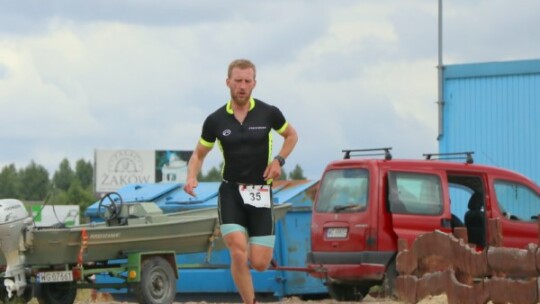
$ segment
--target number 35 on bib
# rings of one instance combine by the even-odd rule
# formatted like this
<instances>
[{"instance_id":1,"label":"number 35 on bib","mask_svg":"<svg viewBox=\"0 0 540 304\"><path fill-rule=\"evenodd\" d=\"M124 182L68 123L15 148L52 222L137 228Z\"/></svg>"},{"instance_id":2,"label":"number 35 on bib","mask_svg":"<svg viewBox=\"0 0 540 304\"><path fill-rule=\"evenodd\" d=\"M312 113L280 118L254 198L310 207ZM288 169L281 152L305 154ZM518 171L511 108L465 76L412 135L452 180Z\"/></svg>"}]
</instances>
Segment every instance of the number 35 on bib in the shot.
<instances>
[{"instance_id":1,"label":"number 35 on bib","mask_svg":"<svg viewBox=\"0 0 540 304\"><path fill-rule=\"evenodd\" d=\"M244 202L244 204L248 204L260 208L271 208L271 187L268 185L239 185L239 191Z\"/></svg>"}]
</instances>

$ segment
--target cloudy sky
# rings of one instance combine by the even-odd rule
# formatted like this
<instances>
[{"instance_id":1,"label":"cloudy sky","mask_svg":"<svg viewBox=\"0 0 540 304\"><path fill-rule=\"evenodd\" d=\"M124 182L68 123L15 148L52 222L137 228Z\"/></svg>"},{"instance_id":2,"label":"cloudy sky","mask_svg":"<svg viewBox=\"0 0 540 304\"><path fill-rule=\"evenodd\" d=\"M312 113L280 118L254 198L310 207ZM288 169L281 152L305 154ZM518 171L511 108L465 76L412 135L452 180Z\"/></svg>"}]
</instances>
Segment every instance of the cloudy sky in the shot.
<instances>
[{"instance_id":1,"label":"cloudy sky","mask_svg":"<svg viewBox=\"0 0 540 304\"><path fill-rule=\"evenodd\" d=\"M299 163L308 178L318 179L327 161L342 157L342 148L366 148L392 146L394 157L417 158L423 153L437 151L437 107L438 1L434 0L278 0L274 1L80 0L18 1L0 0L0 167L14 163L19 169L33 161L44 166L52 173L65 157L73 163L82 158L93 161L94 149L159 149L192 150L196 144L204 117L229 99L225 82L227 65L235 58L249 58L258 65L258 83L254 96L281 108L286 117L299 131L299 144L287 163L287 170ZM540 58L539 26L540 0L451 0L443 3L443 64L455 64ZM209 156L203 172L220 163L220 154L216 148ZM282 142L276 140L276 150Z\"/></svg>"}]
</instances>

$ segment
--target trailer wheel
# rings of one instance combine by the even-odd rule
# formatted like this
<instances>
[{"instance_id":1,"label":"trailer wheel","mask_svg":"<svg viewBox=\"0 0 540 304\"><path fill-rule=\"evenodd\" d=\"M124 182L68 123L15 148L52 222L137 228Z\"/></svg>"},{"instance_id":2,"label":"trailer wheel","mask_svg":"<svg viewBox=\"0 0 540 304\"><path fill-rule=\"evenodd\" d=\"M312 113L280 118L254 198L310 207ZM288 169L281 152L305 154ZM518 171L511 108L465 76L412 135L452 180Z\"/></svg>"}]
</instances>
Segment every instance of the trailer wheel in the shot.
<instances>
[{"instance_id":1,"label":"trailer wheel","mask_svg":"<svg viewBox=\"0 0 540 304\"><path fill-rule=\"evenodd\" d=\"M155 256L144 260L141 266L141 279L139 283L135 285L134 292L139 303L144 304L168 304L173 303L176 295L176 277L172 266L163 257Z\"/></svg>"},{"instance_id":2,"label":"trailer wheel","mask_svg":"<svg viewBox=\"0 0 540 304\"><path fill-rule=\"evenodd\" d=\"M39 289L38 295L36 297L39 304L74 304L77 293L76 284L75 282L59 282L57 283L46 283L37 285Z\"/></svg>"},{"instance_id":3,"label":"trailer wheel","mask_svg":"<svg viewBox=\"0 0 540 304\"><path fill-rule=\"evenodd\" d=\"M357 285L353 285L334 283L328 283L327 287L329 294L334 300L341 301L361 301L368 293L370 289L370 286Z\"/></svg>"}]
</instances>

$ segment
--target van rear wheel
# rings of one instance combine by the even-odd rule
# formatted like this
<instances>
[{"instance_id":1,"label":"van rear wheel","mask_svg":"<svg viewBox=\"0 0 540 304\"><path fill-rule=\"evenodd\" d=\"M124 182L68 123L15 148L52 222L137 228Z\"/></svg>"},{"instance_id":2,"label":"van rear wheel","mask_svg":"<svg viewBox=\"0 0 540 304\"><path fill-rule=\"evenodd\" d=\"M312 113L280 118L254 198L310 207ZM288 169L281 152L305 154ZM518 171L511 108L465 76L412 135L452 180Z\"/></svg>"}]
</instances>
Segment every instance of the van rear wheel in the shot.
<instances>
[{"instance_id":1,"label":"van rear wheel","mask_svg":"<svg viewBox=\"0 0 540 304\"><path fill-rule=\"evenodd\" d=\"M352 285L336 283L328 283L327 287L329 294L334 300L341 301L361 301L368 293L370 289L370 286L356 285Z\"/></svg>"}]
</instances>

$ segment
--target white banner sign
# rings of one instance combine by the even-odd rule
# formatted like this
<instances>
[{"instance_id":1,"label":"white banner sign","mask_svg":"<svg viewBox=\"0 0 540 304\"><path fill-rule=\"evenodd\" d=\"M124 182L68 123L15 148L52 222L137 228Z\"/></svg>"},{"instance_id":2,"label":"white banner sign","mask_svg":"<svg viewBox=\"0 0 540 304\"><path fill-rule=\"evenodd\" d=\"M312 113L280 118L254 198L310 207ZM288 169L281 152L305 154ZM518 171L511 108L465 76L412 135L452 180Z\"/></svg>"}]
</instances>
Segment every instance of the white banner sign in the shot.
<instances>
[{"instance_id":1,"label":"white banner sign","mask_svg":"<svg viewBox=\"0 0 540 304\"><path fill-rule=\"evenodd\" d=\"M162 182L184 182L187 175L187 163L193 151L148 150L129 150L95 150L95 192L100 193L113 192L128 184L140 184Z\"/></svg>"},{"instance_id":2,"label":"white banner sign","mask_svg":"<svg viewBox=\"0 0 540 304\"><path fill-rule=\"evenodd\" d=\"M144 183L155 183L155 151L151 150L98 150L95 155L96 165L95 163L96 188L96 192L112 192L127 184Z\"/></svg>"}]
</instances>

